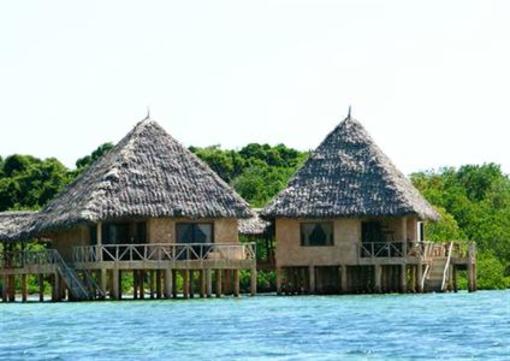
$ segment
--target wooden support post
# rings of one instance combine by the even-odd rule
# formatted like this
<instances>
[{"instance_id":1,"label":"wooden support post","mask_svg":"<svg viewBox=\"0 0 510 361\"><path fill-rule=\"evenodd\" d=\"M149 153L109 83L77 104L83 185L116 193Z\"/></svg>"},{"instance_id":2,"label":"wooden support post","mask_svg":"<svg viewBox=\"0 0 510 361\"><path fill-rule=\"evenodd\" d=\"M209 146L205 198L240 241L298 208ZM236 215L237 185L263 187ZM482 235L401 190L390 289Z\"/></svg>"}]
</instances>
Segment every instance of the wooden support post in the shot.
<instances>
[{"instance_id":1,"label":"wooden support post","mask_svg":"<svg viewBox=\"0 0 510 361\"><path fill-rule=\"evenodd\" d=\"M172 297L173 283L173 274L172 269L168 268L165 269L164 282L164 297L168 299Z\"/></svg>"},{"instance_id":2,"label":"wooden support post","mask_svg":"<svg viewBox=\"0 0 510 361\"><path fill-rule=\"evenodd\" d=\"M212 297L213 290L212 283L212 270L210 269L208 269L204 272L206 272L207 293L207 297Z\"/></svg>"},{"instance_id":3,"label":"wooden support post","mask_svg":"<svg viewBox=\"0 0 510 361\"><path fill-rule=\"evenodd\" d=\"M8 302L8 275L4 274L2 277L2 301L4 302Z\"/></svg>"},{"instance_id":4,"label":"wooden support post","mask_svg":"<svg viewBox=\"0 0 510 361\"><path fill-rule=\"evenodd\" d=\"M240 293L240 286L239 273L239 269L235 269L231 272L233 272L233 294L235 297L239 297Z\"/></svg>"},{"instance_id":5,"label":"wooden support post","mask_svg":"<svg viewBox=\"0 0 510 361\"><path fill-rule=\"evenodd\" d=\"M412 265L410 269L411 273L411 292L416 293L416 283L417 265Z\"/></svg>"},{"instance_id":6,"label":"wooden support post","mask_svg":"<svg viewBox=\"0 0 510 361\"><path fill-rule=\"evenodd\" d=\"M133 299L138 299L138 275L137 270L133 270L132 272L133 284Z\"/></svg>"},{"instance_id":7,"label":"wooden support post","mask_svg":"<svg viewBox=\"0 0 510 361\"><path fill-rule=\"evenodd\" d=\"M422 280L423 276L423 265L421 261L417 264L417 291L418 293L422 293L424 291L423 288Z\"/></svg>"},{"instance_id":8,"label":"wooden support post","mask_svg":"<svg viewBox=\"0 0 510 361\"><path fill-rule=\"evenodd\" d=\"M145 290L144 286L145 276L145 270L139 270L138 272L139 274L139 278L138 276L139 281L139 285L140 299L144 299L145 297Z\"/></svg>"},{"instance_id":9,"label":"wooden support post","mask_svg":"<svg viewBox=\"0 0 510 361\"><path fill-rule=\"evenodd\" d=\"M160 279L162 278L161 274L161 270L157 269L159 270L156 270L156 295L157 299L161 299L162 295L162 291L161 284L162 280Z\"/></svg>"},{"instance_id":10,"label":"wooden support post","mask_svg":"<svg viewBox=\"0 0 510 361\"><path fill-rule=\"evenodd\" d=\"M278 295L281 295L282 293L282 268L280 267L276 267L276 290Z\"/></svg>"},{"instance_id":11,"label":"wooden support post","mask_svg":"<svg viewBox=\"0 0 510 361\"><path fill-rule=\"evenodd\" d=\"M15 279L15 275L10 275L9 278L9 298L10 302L15 302L16 288Z\"/></svg>"},{"instance_id":12,"label":"wooden support post","mask_svg":"<svg viewBox=\"0 0 510 361\"><path fill-rule=\"evenodd\" d=\"M255 265L251 267L250 274L250 290L251 296L255 296L257 292L257 270L256 265Z\"/></svg>"},{"instance_id":13,"label":"wooden support post","mask_svg":"<svg viewBox=\"0 0 510 361\"><path fill-rule=\"evenodd\" d=\"M172 294L173 298L177 298L178 289L177 288L177 270L172 270Z\"/></svg>"},{"instance_id":14,"label":"wooden support post","mask_svg":"<svg viewBox=\"0 0 510 361\"><path fill-rule=\"evenodd\" d=\"M111 299L119 300L119 272L118 268L114 268L112 271L112 293L110 296Z\"/></svg>"},{"instance_id":15,"label":"wooden support post","mask_svg":"<svg viewBox=\"0 0 510 361\"><path fill-rule=\"evenodd\" d=\"M219 269L217 270L216 271L216 297L220 298L222 295L222 271L223 270Z\"/></svg>"},{"instance_id":16,"label":"wooden support post","mask_svg":"<svg viewBox=\"0 0 510 361\"><path fill-rule=\"evenodd\" d=\"M400 290L402 293L406 293L407 291L407 275L406 270L407 272L406 264L404 263L401 264L400 279Z\"/></svg>"},{"instance_id":17,"label":"wooden support post","mask_svg":"<svg viewBox=\"0 0 510 361\"><path fill-rule=\"evenodd\" d=\"M206 277L205 272L207 272L203 269L202 269L200 270L199 271L200 293L200 297L203 298L206 296L206 286L207 288L206 281Z\"/></svg>"},{"instance_id":18,"label":"wooden support post","mask_svg":"<svg viewBox=\"0 0 510 361\"><path fill-rule=\"evenodd\" d=\"M121 300L123 296L122 283L122 272L120 269L118 272L118 283L117 281L119 293L118 294L118 299Z\"/></svg>"},{"instance_id":19,"label":"wooden support post","mask_svg":"<svg viewBox=\"0 0 510 361\"><path fill-rule=\"evenodd\" d=\"M97 259L100 261L104 260L103 259L103 253L101 248L102 244L102 223L100 222L99 221L96 225L96 241L97 251L99 254L97 255ZM106 288L104 288L103 289L106 293Z\"/></svg>"},{"instance_id":20,"label":"wooden support post","mask_svg":"<svg viewBox=\"0 0 510 361\"><path fill-rule=\"evenodd\" d=\"M190 288L189 278L190 274L189 270L184 270L183 273L183 296L185 299L189 298Z\"/></svg>"},{"instance_id":21,"label":"wooden support post","mask_svg":"<svg viewBox=\"0 0 510 361\"><path fill-rule=\"evenodd\" d=\"M226 295L228 295L232 293L232 284L231 270L226 269L224 272L225 275L224 280L223 293Z\"/></svg>"},{"instance_id":22,"label":"wooden support post","mask_svg":"<svg viewBox=\"0 0 510 361\"><path fill-rule=\"evenodd\" d=\"M44 274L40 274L38 275L39 291L39 300L40 302L44 302Z\"/></svg>"},{"instance_id":23,"label":"wooden support post","mask_svg":"<svg viewBox=\"0 0 510 361\"><path fill-rule=\"evenodd\" d=\"M345 293L349 292L348 285L348 269L346 265L342 265L340 266L341 272L341 290L344 294Z\"/></svg>"},{"instance_id":24,"label":"wooden support post","mask_svg":"<svg viewBox=\"0 0 510 361\"><path fill-rule=\"evenodd\" d=\"M452 270L453 286L453 290L456 294L458 292L457 275L457 270L455 264L452 264Z\"/></svg>"},{"instance_id":25,"label":"wooden support post","mask_svg":"<svg viewBox=\"0 0 510 361\"><path fill-rule=\"evenodd\" d=\"M189 296L190 298L194 298L194 272L193 270L189 270Z\"/></svg>"},{"instance_id":26,"label":"wooden support post","mask_svg":"<svg viewBox=\"0 0 510 361\"><path fill-rule=\"evenodd\" d=\"M315 277L315 269L314 265L309 265L308 270L308 278L309 282L308 287L308 293L313 294L314 294L316 290Z\"/></svg>"},{"instance_id":27,"label":"wooden support post","mask_svg":"<svg viewBox=\"0 0 510 361\"><path fill-rule=\"evenodd\" d=\"M468 266L468 270L467 274L468 278L468 290L469 292L473 292L475 291L475 287L474 278L475 280L474 264L469 259Z\"/></svg>"},{"instance_id":28,"label":"wooden support post","mask_svg":"<svg viewBox=\"0 0 510 361\"><path fill-rule=\"evenodd\" d=\"M154 270L150 270L149 273L149 286L150 298L153 299L154 299L155 295L155 274Z\"/></svg>"},{"instance_id":29,"label":"wooden support post","mask_svg":"<svg viewBox=\"0 0 510 361\"><path fill-rule=\"evenodd\" d=\"M380 264L376 264L375 266L374 264L374 291L377 293L381 293L382 291L382 267Z\"/></svg>"},{"instance_id":30,"label":"wooden support post","mask_svg":"<svg viewBox=\"0 0 510 361\"><path fill-rule=\"evenodd\" d=\"M22 302L26 302L27 300L27 276L26 274L22 274L21 279L22 297Z\"/></svg>"},{"instance_id":31,"label":"wooden support post","mask_svg":"<svg viewBox=\"0 0 510 361\"><path fill-rule=\"evenodd\" d=\"M106 293L107 287L107 269L102 268L100 271L100 285L102 290Z\"/></svg>"},{"instance_id":32,"label":"wooden support post","mask_svg":"<svg viewBox=\"0 0 510 361\"><path fill-rule=\"evenodd\" d=\"M53 297L52 301L56 302L60 301L61 292L60 289L60 283L61 285L60 278L58 272L55 272L53 276Z\"/></svg>"}]
</instances>

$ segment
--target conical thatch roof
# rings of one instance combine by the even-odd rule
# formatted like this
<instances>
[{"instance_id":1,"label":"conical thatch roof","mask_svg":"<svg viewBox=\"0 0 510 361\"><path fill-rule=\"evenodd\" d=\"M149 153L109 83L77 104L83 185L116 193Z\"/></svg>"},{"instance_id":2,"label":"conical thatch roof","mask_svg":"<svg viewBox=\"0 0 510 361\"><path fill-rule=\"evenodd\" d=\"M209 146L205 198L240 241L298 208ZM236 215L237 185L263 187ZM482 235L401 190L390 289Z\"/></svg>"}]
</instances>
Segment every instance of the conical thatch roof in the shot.
<instances>
[{"instance_id":1,"label":"conical thatch roof","mask_svg":"<svg viewBox=\"0 0 510 361\"><path fill-rule=\"evenodd\" d=\"M125 217L165 217L216 218L226 217L247 218L253 216L247 203L208 166L172 137L157 123L149 118L139 123L111 150L91 166L42 210L34 219L29 233L36 234L49 230L71 226L78 223L103 221Z\"/></svg>"},{"instance_id":2,"label":"conical thatch roof","mask_svg":"<svg viewBox=\"0 0 510 361\"><path fill-rule=\"evenodd\" d=\"M424 219L437 219L438 215L405 176L395 167L387 156L382 152L359 122L349 116L332 131L312 154L305 164L290 181L287 188L275 197L261 214L266 217L340 217L363 216L399 216L416 215Z\"/></svg>"}]
</instances>

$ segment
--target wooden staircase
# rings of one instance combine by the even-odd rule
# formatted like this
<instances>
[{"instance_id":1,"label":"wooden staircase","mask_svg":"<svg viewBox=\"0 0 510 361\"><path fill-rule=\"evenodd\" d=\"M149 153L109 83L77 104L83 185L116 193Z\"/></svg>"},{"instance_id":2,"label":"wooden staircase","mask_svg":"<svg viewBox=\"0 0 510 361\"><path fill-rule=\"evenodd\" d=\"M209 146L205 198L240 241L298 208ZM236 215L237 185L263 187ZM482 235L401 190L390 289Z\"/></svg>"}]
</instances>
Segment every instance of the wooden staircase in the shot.
<instances>
[{"instance_id":1,"label":"wooden staircase","mask_svg":"<svg viewBox=\"0 0 510 361\"><path fill-rule=\"evenodd\" d=\"M451 256L452 252L453 242L449 246L448 251L445 255L433 257L431 261L430 267L428 267L427 271L424 275L424 290L427 292L442 292L446 291L447 287L447 283L448 275L450 270Z\"/></svg>"},{"instance_id":2,"label":"wooden staircase","mask_svg":"<svg viewBox=\"0 0 510 361\"><path fill-rule=\"evenodd\" d=\"M85 282L82 281L74 269L68 265L57 250L51 249L51 255L54 263L60 275L63 279L69 289L70 295L73 300L90 300L97 296L104 297L104 292L97 284L89 273L85 271Z\"/></svg>"}]
</instances>

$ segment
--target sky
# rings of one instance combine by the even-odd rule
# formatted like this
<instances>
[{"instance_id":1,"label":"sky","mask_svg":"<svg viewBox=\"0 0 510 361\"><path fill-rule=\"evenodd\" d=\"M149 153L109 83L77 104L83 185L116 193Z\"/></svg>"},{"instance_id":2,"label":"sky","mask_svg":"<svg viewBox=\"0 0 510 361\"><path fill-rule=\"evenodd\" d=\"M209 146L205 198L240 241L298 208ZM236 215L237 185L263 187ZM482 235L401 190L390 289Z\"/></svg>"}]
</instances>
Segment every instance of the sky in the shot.
<instances>
[{"instance_id":1,"label":"sky","mask_svg":"<svg viewBox=\"0 0 510 361\"><path fill-rule=\"evenodd\" d=\"M506 173L510 173L510 20L510 1L421 1L399 0L373 1L290 1L274 0L240 1L8 1L0 3L0 155L4 157L14 153L31 154L41 158L56 157L69 166L105 141L118 142L150 109L151 117L185 145L204 146L218 144L225 148L239 148L251 142L283 144L303 150L313 149L346 116L348 107L352 104L352 115L362 123L383 150L404 173L446 166L490 162L500 163Z\"/></svg>"}]
</instances>

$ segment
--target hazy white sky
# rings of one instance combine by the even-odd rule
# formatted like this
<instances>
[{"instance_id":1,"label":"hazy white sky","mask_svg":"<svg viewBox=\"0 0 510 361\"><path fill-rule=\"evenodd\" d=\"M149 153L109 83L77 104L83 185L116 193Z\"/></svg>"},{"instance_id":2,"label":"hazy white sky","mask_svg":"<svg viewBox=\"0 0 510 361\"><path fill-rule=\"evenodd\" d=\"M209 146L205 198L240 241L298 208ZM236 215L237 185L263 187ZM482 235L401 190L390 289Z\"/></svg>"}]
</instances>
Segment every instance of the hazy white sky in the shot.
<instances>
[{"instance_id":1,"label":"hazy white sky","mask_svg":"<svg viewBox=\"0 0 510 361\"><path fill-rule=\"evenodd\" d=\"M148 104L153 118L184 144L201 146L215 144L238 148L250 142L283 143L301 149L313 149L345 115L349 104L353 105L353 116L361 121L386 153L405 173L434 167L491 161L501 163L505 171L510 172L509 140L510 102L510 1L276 1L88 1L65 1L8 1L0 3L0 155L23 153L44 157L55 156L69 166L105 141L118 141L145 113Z\"/></svg>"}]
</instances>

